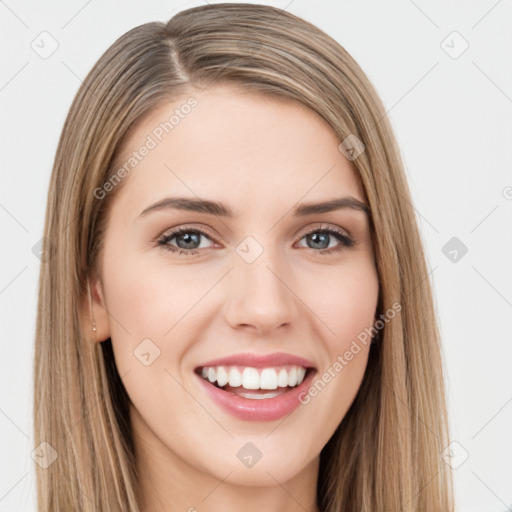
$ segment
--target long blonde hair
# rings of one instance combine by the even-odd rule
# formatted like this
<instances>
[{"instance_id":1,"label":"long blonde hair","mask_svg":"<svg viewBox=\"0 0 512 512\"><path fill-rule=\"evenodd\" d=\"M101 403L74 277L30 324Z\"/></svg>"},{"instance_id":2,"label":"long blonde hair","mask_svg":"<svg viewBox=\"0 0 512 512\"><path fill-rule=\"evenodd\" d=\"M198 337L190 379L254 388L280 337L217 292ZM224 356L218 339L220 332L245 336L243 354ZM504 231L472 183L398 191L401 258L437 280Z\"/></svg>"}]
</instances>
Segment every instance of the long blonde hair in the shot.
<instances>
[{"instance_id":1,"label":"long blonde hair","mask_svg":"<svg viewBox=\"0 0 512 512\"><path fill-rule=\"evenodd\" d=\"M34 368L34 447L43 446L47 463L36 466L39 511L52 512L65 510L139 512L140 500L128 408L129 400L114 362L110 339L102 343L90 342L90 324L84 325L84 304L89 276L97 270L108 209L120 186L98 201L93 191L108 181L116 171L116 159L127 133L143 116L165 102L174 101L198 88L224 84L304 104L325 119L342 141L352 134L364 144L364 151L352 162L371 210L370 221L380 284L379 311L384 312L399 302L403 309L381 332L380 340L371 348L366 372L357 396L337 430L321 452L317 499L321 512L360 511L382 512L453 511L451 474L441 455L449 441L440 340L422 244L400 155L385 109L366 75L345 49L317 27L283 10L264 5L223 3L191 8L176 14L168 23L152 22L136 27L119 38L100 58L83 82L72 103L59 142L50 182L44 231L43 258L40 275Z\"/></svg>"}]
</instances>

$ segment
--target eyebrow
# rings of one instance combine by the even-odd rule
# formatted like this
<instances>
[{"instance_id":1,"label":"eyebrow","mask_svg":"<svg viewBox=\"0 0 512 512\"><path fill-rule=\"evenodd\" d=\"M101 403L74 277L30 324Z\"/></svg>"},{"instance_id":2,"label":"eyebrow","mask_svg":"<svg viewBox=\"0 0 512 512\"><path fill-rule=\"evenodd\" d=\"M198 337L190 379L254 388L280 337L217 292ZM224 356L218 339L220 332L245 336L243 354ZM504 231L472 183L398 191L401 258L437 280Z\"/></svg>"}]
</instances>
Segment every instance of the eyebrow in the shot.
<instances>
[{"instance_id":1,"label":"eyebrow","mask_svg":"<svg viewBox=\"0 0 512 512\"><path fill-rule=\"evenodd\" d=\"M230 218L239 217L239 212L233 212L229 206L217 201L182 197L167 197L156 202L142 211L139 217L143 217L152 212L172 209L190 211L209 214L222 217ZM351 196L346 196L339 198L333 199L321 202L311 202L301 203L292 210L293 216L302 217L315 214L326 213L342 209L350 209L362 211L369 215L370 208L365 203Z\"/></svg>"}]
</instances>

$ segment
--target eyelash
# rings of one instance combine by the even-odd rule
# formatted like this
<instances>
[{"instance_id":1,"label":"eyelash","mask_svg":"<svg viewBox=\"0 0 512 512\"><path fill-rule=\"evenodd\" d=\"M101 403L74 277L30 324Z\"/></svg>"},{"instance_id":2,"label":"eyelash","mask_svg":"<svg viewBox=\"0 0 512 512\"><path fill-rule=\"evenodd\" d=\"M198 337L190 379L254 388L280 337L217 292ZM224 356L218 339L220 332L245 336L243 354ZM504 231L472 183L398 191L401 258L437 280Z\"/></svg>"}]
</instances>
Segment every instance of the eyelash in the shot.
<instances>
[{"instance_id":1,"label":"eyelash","mask_svg":"<svg viewBox=\"0 0 512 512\"><path fill-rule=\"evenodd\" d=\"M211 240L213 238L207 233L201 229L184 227L171 232L160 237L157 241L157 245L173 253L179 252L180 255L192 256L198 253L199 249L195 249L185 250L169 245L169 241L178 236L185 233L193 233L202 235ZM356 244L354 240L341 231L334 228L321 228L317 227L310 230L303 235L301 239L310 234L315 233L319 233L332 235L341 242L337 247L333 248L320 250L308 249L319 255L327 255L335 253L347 248L353 247Z\"/></svg>"}]
</instances>

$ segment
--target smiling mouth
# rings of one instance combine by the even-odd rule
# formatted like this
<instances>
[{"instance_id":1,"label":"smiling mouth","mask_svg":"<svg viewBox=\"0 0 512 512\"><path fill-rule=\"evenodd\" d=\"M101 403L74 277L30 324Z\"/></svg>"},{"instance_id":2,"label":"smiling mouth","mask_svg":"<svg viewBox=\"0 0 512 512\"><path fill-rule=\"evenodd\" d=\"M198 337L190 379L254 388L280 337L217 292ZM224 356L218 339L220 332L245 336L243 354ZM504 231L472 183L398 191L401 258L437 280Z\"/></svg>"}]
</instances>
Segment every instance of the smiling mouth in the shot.
<instances>
[{"instance_id":1,"label":"smiling mouth","mask_svg":"<svg viewBox=\"0 0 512 512\"><path fill-rule=\"evenodd\" d=\"M273 398L284 394L300 385L315 369L311 367L304 367L296 365L285 365L266 368L257 368L232 365L228 366L202 367L196 369L195 373L213 386L224 391L244 398L257 399Z\"/></svg>"}]
</instances>

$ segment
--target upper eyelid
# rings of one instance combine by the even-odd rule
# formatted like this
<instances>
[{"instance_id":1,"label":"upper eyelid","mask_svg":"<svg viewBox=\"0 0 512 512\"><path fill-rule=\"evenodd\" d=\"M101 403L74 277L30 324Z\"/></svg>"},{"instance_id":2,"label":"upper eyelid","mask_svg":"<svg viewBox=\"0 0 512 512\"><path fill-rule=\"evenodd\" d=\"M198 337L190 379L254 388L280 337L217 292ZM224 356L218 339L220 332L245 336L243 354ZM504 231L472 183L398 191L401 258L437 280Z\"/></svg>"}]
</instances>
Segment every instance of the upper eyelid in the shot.
<instances>
[{"instance_id":1,"label":"upper eyelid","mask_svg":"<svg viewBox=\"0 0 512 512\"><path fill-rule=\"evenodd\" d=\"M215 235L211 234L207 227L197 227L190 225L185 225L170 228L162 233L156 240L161 240L167 238L172 239L177 236L180 232L193 231L198 231L201 235L205 235L215 242L216 242L217 238ZM320 222L304 230L301 238L313 231L321 231L326 230L341 231L343 235L353 240L354 239L351 233L345 228L328 224L324 222ZM301 228L294 236L301 232L303 228Z\"/></svg>"},{"instance_id":2,"label":"upper eyelid","mask_svg":"<svg viewBox=\"0 0 512 512\"><path fill-rule=\"evenodd\" d=\"M184 225L185 226L178 226L174 228L170 228L165 231L156 239L159 240L166 238L171 237L171 239L178 235L180 232L197 231L202 235L206 235L211 239L215 241L216 237L208 231L208 229L201 227L196 227Z\"/></svg>"}]
</instances>

